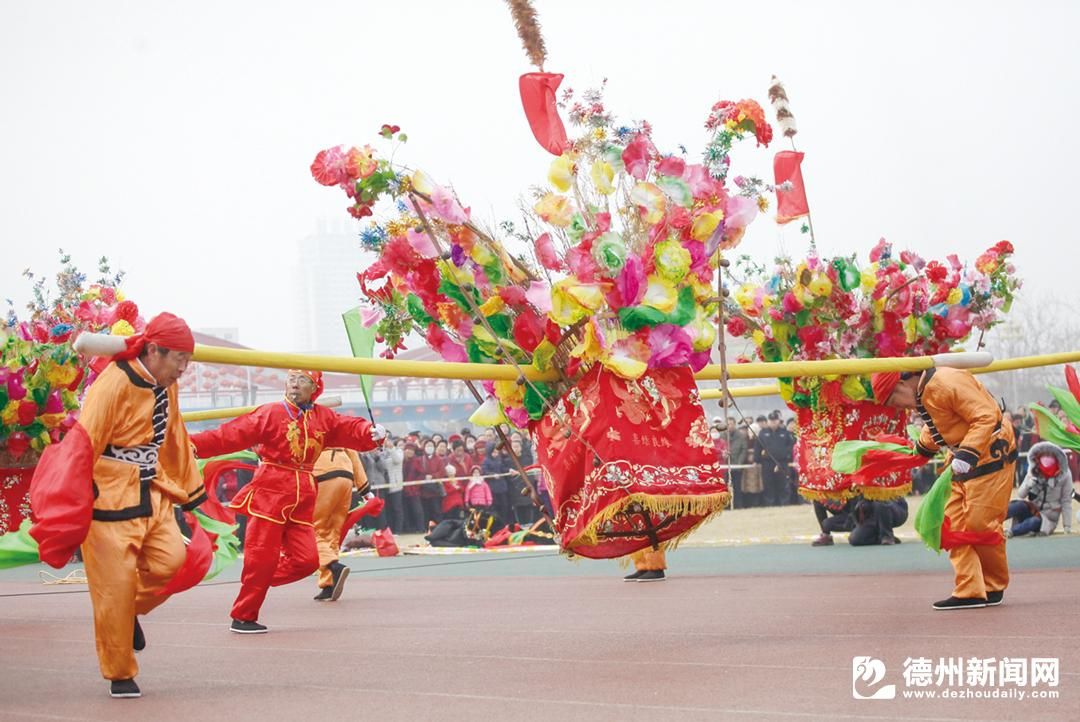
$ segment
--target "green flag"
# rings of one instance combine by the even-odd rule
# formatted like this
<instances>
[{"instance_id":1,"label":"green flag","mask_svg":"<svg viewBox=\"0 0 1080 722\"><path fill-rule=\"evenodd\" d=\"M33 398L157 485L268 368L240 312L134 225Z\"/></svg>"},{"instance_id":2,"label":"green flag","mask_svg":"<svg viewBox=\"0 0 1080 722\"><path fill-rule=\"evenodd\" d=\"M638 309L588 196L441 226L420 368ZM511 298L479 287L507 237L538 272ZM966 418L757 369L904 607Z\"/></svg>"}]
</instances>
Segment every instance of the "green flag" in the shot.
<instances>
[{"instance_id":1,"label":"green flag","mask_svg":"<svg viewBox=\"0 0 1080 722\"><path fill-rule=\"evenodd\" d=\"M353 354L355 358L372 358L376 333L374 326L366 327L362 324L359 306L346 312L342 316ZM373 376L368 375L361 375L361 385L366 399L370 402L372 395Z\"/></svg>"}]
</instances>

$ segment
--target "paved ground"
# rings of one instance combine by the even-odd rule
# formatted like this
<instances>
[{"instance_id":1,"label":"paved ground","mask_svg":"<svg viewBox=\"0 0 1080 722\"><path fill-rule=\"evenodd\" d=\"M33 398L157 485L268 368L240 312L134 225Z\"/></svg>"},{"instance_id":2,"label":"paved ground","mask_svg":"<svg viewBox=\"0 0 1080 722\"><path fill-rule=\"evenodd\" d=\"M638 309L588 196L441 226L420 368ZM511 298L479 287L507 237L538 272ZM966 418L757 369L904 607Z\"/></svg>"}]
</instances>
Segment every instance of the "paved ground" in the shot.
<instances>
[{"instance_id":1,"label":"paved ground","mask_svg":"<svg viewBox=\"0 0 1080 722\"><path fill-rule=\"evenodd\" d=\"M552 555L355 558L345 597L334 605L313 602L314 581L272 590L263 615L271 634L239 637L226 631L227 609L238 588L232 575L178 596L143 621L149 646L140 656L143 699L111 700L96 670L88 598L82 585L41 586L32 567L0 573L0 720L273 720L552 719L629 720L814 719L1077 719L1080 714L1080 654L1068 624L1080 594L1080 537L1010 541L1014 578L1006 603L999 608L950 613L932 612L928 604L949 592L949 563L912 543L890 548L813 548L792 545L683 549L671 555L672 578L661 584L623 584L615 562L571 562ZM1060 675L1057 700L903 700L906 658L1001 658L1059 657ZM887 667L882 684L897 685L897 700L855 700L852 696L852 657L878 657Z\"/></svg>"}]
</instances>

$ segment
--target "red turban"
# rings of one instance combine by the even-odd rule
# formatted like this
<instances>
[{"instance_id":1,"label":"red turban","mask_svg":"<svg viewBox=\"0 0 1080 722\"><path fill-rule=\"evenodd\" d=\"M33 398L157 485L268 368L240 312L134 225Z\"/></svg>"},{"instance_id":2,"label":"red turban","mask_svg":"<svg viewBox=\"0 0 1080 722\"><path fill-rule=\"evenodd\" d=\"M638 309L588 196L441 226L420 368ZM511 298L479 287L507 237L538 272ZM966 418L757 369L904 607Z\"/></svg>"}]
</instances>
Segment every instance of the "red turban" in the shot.
<instances>
[{"instance_id":1,"label":"red turban","mask_svg":"<svg viewBox=\"0 0 1080 722\"><path fill-rule=\"evenodd\" d=\"M879 404L885 404L888 400L900 380L901 376L899 372L882 372L872 374L871 381L875 401Z\"/></svg>"},{"instance_id":2,"label":"red turban","mask_svg":"<svg viewBox=\"0 0 1080 722\"><path fill-rule=\"evenodd\" d=\"M313 403L324 391L324 386L323 375L321 371L295 369L291 369L289 373L297 373L305 375L312 381L315 386L315 390L310 398Z\"/></svg>"},{"instance_id":3,"label":"red turban","mask_svg":"<svg viewBox=\"0 0 1080 722\"><path fill-rule=\"evenodd\" d=\"M193 335L189 327L184 320L168 312L163 312L150 320L141 334L135 334L125 339L126 349L112 356L114 360L129 360L139 356L147 343L153 343L170 350L190 353L194 351L195 344Z\"/></svg>"}]
</instances>

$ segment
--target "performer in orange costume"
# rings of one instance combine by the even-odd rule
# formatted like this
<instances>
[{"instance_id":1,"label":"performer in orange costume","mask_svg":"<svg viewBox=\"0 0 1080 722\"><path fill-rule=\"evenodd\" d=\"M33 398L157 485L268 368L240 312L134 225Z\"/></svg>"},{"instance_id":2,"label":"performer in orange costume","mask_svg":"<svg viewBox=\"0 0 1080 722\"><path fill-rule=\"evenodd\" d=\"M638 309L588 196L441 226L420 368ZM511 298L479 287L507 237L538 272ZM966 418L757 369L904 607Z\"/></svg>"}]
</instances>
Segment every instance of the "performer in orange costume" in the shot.
<instances>
[{"instance_id":1,"label":"performer in orange costume","mask_svg":"<svg viewBox=\"0 0 1080 722\"><path fill-rule=\"evenodd\" d=\"M372 449L385 440L386 430L363 419L341 415L328 408L311 403L323 392L322 372L290 370L283 400L262 406L215 429L191 436L199 457L206 458L254 447L261 461L251 483L241 489L229 506L251 517L246 528L241 590L233 605L231 631L239 633L266 633L267 627L256 620L269 587L293 583L315 572L320 567L313 523L317 487L312 473L317 459L326 447L344 447L362 451Z\"/></svg>"},{"instance_id":2,"label":"performer in orange costume","mask_svg":"<svg viewBox=\"0 0 1080 722\"><path fill-rule=\"evenodd\" d=\"M314 521L319 560L319 594L313 598L318 601L335 601L340 598L350 569L338 561L342 528L347 517L354 487L363 496L369 496L369 486L367 476L356 452L349 449L330 448L324 450L316 462L313 474L318 488L314 516Z\"/></svg>"},{"instance_id":3,"label":"performer in orange costume","mask_svg":"<svg viewBox=\"0 0 1080 722\"><path fill-rule=\"evenodd\" d=\"M1012 425L988 391L967 371L950 368L936 368L917 374L881 373L873 375L872 382L876 401L900 408L916 409L926 424L916 445L919 452L929 457L942 448L950 449L953 474L952 492L946 507L942 539L944 548L948 532L960 536L961 542L950 546L949 555L955 571L955 589L950 597L932 605L938 611L1001 605L1009 579L1003 527L1012 490L1017 449Z\"/></svg>"},{"instance_id":4,"label":"performer in orange costume","mask_svg":"<svg viewBox=\"0 0 1080 722\"><path fill-rule=\"evenodd\" d=\"M185 562L185 547L173 513L174 502L189 510L205 500L206 494L178 408L176 382L187 368L195 341L186 322L165 312L150 320L142 334L130 337L107 337L105 342L117 345L116 355L88 389L77 424L50 456L53 463L39 465L34 486L74 484L93 486L93 515L81 547L94 615L96 646L102 675L109 680L112 697L139 697L141 693L134 679L139 670L133 652L146 646L136 615L145 615L169 597L160 592ZM36 509L34 534L44 550L56 544L51 508ZM57 556L61 563L71 556L69 547Z\"/></svg>"},{"instance_id":5,"label":"performer in orange costume","mask_svg":"<svg viewBox=\"0 0 1080 722\"><path fill-rule=\"evenodd\" d=\"M661 581L665 580L666 558L664 550L644 549L631 554L630 559L635 567L635 572L625 577L623 581L632 582L648 582Z\"/></svg>"}]
</instances>

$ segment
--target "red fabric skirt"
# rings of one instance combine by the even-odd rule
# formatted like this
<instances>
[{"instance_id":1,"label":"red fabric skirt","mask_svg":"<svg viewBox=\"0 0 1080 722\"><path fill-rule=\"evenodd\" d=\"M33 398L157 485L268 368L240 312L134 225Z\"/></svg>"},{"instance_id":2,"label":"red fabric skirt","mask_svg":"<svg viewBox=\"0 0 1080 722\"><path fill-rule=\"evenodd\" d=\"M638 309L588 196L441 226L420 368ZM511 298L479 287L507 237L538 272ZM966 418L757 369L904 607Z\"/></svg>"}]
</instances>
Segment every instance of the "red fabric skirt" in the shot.
<instances>
[{"instance_id":1,"label":"red fabric skirt","mask_svg":"<svg viewBox=\"0 0 1080 722\"><path fill-rule=\"evenodd\" d=\"M35 466L26 467L0 467L0 535L17 530L23 519L30 516L30 483L34 473Z\"/></svg>"},{"instance_id":2,"label":"red fabric skirt","mask_svg":"<svg viewBox=\"0 0 1080 722\"><path fill-rule=\"evenodd\" d=\"M692 375L688 368L653 369L637 380L626 380L596 365L532 429L555 513L555 524L565 550L590 558L612 558L680 539L728 504L729 494Z\"/></svg>"},{"instance_id":3,"label":"red fabric skirt","mask_svg":"<svg viewBox=\"0 0 1080 722\"><path fill-rule=\"evenodd\" d=\"M869 440L884 434L906 436L907 411L868 403L833 404L823 409L796 408L798 430L795 457L798 463L799 493L806 498L813 500L831 499L842 500L858 495L877 500L886 500L904 496L911 489L911 471L904 471L887 474L857 484L853 477L834 471L831 466L832 448L841 440Z\"/></svg>"}]
</instances>

